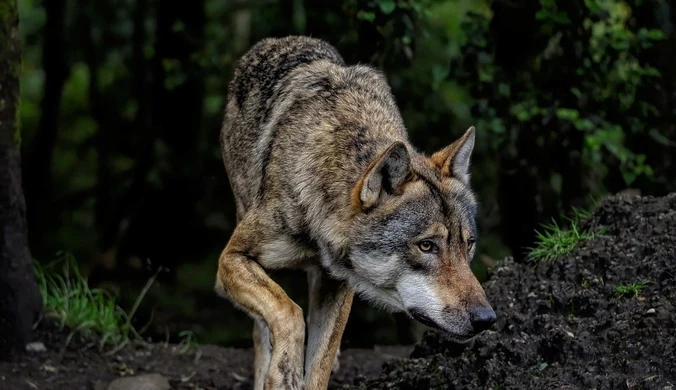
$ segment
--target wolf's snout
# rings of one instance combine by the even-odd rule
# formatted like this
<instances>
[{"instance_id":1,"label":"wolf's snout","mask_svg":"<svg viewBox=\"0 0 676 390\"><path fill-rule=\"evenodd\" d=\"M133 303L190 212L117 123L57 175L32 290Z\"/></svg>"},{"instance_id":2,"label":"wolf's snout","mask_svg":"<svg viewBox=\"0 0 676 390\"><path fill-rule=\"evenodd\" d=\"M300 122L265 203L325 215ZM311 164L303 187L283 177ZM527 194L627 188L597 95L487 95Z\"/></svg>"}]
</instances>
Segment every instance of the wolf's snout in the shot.
<instances>
[{"instance_id":1,"label":"wolf's snout","mask_svg":"<svg viewBox=\"0 0 676 390\"><path fill-rule=\"evenodd\" d=\"M497 318L496 314L491 306L477 306L469 312L470 316L470 321L475 332L478 333L488 329L496 322Z\"/></svg>"}]
</instances>

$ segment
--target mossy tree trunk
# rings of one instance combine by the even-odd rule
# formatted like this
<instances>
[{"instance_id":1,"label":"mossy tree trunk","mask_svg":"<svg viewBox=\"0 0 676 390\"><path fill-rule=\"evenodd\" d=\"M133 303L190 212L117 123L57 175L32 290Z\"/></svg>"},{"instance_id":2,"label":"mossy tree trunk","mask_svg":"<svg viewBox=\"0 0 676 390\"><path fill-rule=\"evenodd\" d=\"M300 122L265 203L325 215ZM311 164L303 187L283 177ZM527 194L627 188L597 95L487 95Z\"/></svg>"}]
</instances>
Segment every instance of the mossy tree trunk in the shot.
<instances>
[{"instance_id":1,"label":"mossy tree trunk","mask_svg":"<svg viewBox=\"0 0 676 390\"><path fill-rule=\"evenodd\" d=\"M41 309L41 301L32 266L32 258L28 247L25 200L22 189L20 158L20 130L18 118L19 96L19 75L21 64L21 50L19 38L17 0L0 0L0 359L6 359L15 351L22 350L31 337L33 324Z\"/></svg>"}]
</instances>

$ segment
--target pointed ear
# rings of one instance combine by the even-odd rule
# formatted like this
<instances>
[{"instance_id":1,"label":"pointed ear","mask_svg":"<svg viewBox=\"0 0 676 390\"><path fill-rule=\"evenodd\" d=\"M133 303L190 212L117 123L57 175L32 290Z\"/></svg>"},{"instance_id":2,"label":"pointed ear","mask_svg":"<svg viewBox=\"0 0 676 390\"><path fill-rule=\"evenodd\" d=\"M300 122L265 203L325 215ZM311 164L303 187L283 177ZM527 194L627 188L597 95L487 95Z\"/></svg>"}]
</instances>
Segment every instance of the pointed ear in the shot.
<instances>
[{"instance_id":1,"label":"pointed ear","mask_svg":"<svg viewBox=\"0 0 676 390\"><path fill-rule=\"evenodd\" d=\"M379 203L383 194L394 194L398 192L409 176L410 170L410 157L407 149L404 143L400 142L395 142L386 150L377 157L368 170L357 184L354 191L354 201L363 209L368 209Z\"/></svg>"},{"instance_id":2,"label":"pointed ear","mask_svg":"<svg viewBox=\"0 0 676 390\"><path fill-rule=\"evenodd\" d=\"M440 169L443 176L450 177L454 177L465 183L469 182L470 175L469 170L471 154L473 150L475 137L475 129L472 125L464 134L464 135L447 147L433 154L430 158L433 163Z\"/></svg>"}]
</instances>

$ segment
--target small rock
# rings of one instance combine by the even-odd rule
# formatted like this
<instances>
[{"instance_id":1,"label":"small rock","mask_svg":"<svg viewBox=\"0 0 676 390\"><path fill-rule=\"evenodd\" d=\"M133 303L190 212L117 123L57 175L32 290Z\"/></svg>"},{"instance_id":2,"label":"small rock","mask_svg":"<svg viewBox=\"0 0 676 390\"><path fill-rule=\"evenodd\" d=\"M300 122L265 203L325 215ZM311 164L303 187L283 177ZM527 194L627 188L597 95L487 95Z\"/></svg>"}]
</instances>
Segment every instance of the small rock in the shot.
<instances>
[{"instance_id":1,"label":"small rock","mask_svg":"<svg viewBox=\"0 0 676 390\"><path fill-rule=\"evenodd\" d=\"M535 294L536 293L531 291L527 296L527 298L534 298L538 296Z\"/></svg>"},{"instance_id":2,"label":"small rock","mask_svg":"<svg viewBox=\"0 0 676 390\"><path fill-rule=\"evenodd\" d=\"M57 371L56 367L53 366L49 364L46 363L40 366L40 370L50 373L56 373Z\"/></svg>"},{"instance_id":3,"label":"small rock","mask_svg":"<svg viewBox=\"0 0 676 390\"><path fill-rule=\"evenodd\" d=\"M646 314L648 315L652 315L656 314L656 310L653 308L651 308L647 310Z\"/></svg>"},{"instance_id":4,"label":"small rock","mask_svg":"<svg viewBox=\"0 0 676 390\"><path fill-rule=\"evenodd\" d=\"M108 385L107 390L167 390L171 389L168 379L161 375L155 373L153 374L148 374L131 377L119 378L113 381Z\"/></svg>"},{"instance_id":5,"label":"small rock","mask_svg":"<svg viewBox=\"0 0 676 390\"><path fill-rule=\"evenodd\" d=\"M26 344L25 348L27 352L44 352L47 350L45 346L42 342L33 342Z\"/></svg>"}]
</instances>

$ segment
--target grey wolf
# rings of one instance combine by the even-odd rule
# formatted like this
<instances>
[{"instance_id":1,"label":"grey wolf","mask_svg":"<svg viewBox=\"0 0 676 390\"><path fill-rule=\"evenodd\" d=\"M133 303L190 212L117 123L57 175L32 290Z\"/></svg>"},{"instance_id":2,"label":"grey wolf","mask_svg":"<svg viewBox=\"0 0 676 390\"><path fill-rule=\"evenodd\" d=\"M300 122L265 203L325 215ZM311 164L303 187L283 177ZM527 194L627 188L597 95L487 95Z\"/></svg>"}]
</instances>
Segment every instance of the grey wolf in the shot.
<instances>
[{"instance_id":1,"label":"grey wolf","mask_svg":"<svg viewBox=\"0 0 676 390\"><path fill-rule=\"evenodd\" d=\"M224 164L236 201L237 225L220 257L215 290L254 318L255 389L325 389L328 382L355 292L384 309L405 312L422 323L439 330L462 343L490 327L497 318L469 265L475 251L477 202L470 186L469 163L476 136L473 126L450 145L427 157L409 143L407 131L384 74L368 65L347 65L333 45L310 37L292 36L260 40L240 59L229 87L220 141ZM265 272L285 267L307 270L309 289L309 306L306 320L300 307Z\"/></svg>"}]
</instances>

